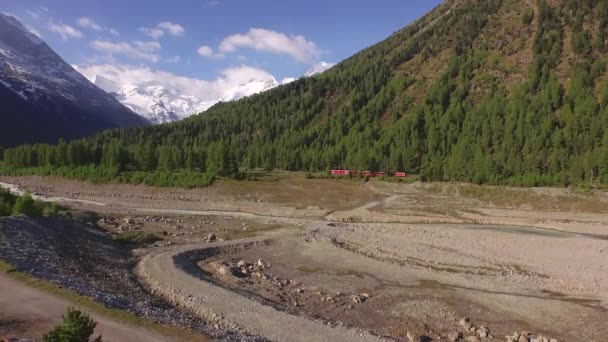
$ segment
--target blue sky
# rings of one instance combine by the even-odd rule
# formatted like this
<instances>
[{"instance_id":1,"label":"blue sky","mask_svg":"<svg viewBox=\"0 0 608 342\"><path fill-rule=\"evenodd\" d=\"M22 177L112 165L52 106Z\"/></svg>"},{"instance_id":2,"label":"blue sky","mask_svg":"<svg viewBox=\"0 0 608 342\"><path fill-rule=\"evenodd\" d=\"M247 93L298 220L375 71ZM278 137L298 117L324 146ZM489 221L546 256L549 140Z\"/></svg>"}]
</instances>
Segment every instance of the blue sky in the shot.
<instances>
[{"instance_id":1,"label":"blue sky","mask_svg":"<svg viewBox=\"0 0 608 342\"><path fill-rule=\"evenodd\" d=\"M320 62L335 63L386 37L438 5L440 0L348 0L333 1L251 0L247 1L225 0L181 0L161 1L139 0L2 0L0 11L14 15L31 30L36 32L69 63L86 69L90 73L97 72L102 73L111 67L159 72L166 77L183 77L194 80L213 81L226 76L227 70L241 69L243 73L254 71L269 74L280 80L286 77L298 77ZM122 69L113 69L118 75Z\"/></svg>"}]
</instances>

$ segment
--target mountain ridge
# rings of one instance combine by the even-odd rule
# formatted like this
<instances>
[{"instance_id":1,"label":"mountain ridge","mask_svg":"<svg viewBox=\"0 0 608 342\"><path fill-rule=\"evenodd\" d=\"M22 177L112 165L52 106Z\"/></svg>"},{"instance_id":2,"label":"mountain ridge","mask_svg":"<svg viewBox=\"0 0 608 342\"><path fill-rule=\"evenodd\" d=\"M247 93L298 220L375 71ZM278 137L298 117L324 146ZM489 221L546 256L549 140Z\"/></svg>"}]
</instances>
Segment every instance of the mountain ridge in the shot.
<instances>
[{"instance_id":1,"label":"mountain ridge","mask_svg":"<svg viewBox=\"0 0 608 342\"><path fill-rule=\"evenodd\" d=\"M221 103L198 115L174 124L140 129L104 132L82 141L83 145L122 146L128 159L116 165L123 169L150 170L150 165L141 164L141 151L152 143L155 147L156 168L166 170L193 168L231 175L239 168L255 168L318 171L344 165L353 169L389 169L418 173L423 180L448 180L517 185L565 185L590 181L608 183L608 4L608 0L572 1L481 0L476 2L453 0L443 3L423 17L382 41L357 53L323 74L307 78L235 102ZM85 163L99 163L93 158Z\"/></svg>"},{"instance_id":2,"label":"mountain ridge","mask_svg":"<svg viewBox=\"0 0 608 342\"><path fill-rule=\"evenodd\" d=\"M45 42L30 32L14 18L0 13L0 85L4 109L0 145L7 145L28 142L55 142L61 137L68 139L88 135L104 129L116 127L142 125L147 124L125 107L93 85L56 54ZM34 125L38 120L39 126Z\"/></svg>"}]
</instances>

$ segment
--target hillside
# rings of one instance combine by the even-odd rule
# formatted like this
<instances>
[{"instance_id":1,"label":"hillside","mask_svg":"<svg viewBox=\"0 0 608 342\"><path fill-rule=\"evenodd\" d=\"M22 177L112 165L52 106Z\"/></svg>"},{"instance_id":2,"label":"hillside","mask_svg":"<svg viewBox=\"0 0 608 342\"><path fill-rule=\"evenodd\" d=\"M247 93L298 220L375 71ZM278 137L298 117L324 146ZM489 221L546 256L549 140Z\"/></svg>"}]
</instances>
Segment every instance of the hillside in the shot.
<instances>
[{"instance_id":1,"label":"hillside","mask_svg":"<svg viewBox=\"0 0 608 342\"><path fill-rule=\"evenodd\" d=\"M46 142L55 143L61 138L68 139L86 136L108 128L136 126L146 125L146 121L142 119L121 104L111 96L95 86L77 72L58 55L42 40L30 32L13 17L0 14L0 101L2 108L0 119L0 146L10 146L25 143Z\"/></svg>"},{"instance_id":2,"label":"hillside","mask_svg":"<svg viewBox=\"0 0 608 342\"><path fill-rule=\"evenodd\" d=\"M278 168L292 170L323 170L340 165L355 169L390 169L418 173L426 180L441 179L531 185L588 182L592 178L608 184L608 81L606 74L608 23L608 0L539 0L496 0L468 1L452 0L444 3L422 18L379 43L362 51L321 75L301 79L262 94L231 103L221 103L201 114L178 123L144 128L107 131L74 143L73 148L82 152L73 158L48 158L48 153L68 153L65 146L53 148L46 146L23 147L5 152L6 163L15 167L38 166L69 166L95 164L126 170L180 169L185 168L203 169L221 174L235 173L236 168Z\"/></svg>"}]
</instances>

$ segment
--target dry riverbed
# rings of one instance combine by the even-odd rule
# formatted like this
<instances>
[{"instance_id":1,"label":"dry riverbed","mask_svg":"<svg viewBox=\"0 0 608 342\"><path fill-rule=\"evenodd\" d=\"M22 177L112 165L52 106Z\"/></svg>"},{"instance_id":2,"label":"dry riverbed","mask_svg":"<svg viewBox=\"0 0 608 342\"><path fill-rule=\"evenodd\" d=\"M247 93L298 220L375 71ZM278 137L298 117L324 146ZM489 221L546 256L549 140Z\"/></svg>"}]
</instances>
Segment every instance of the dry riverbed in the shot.
<instances>
[{"instance_id":1,"label":"dry riverbed","mask_svg":"<svg viewBox=\"0 0 608 342\"><path fill-rule=\"evenodd\" d=\"M276 340L292 340L275 329L260 329L258 317L242 314L231 317L229 309L237 302L246 307L250 301L269 308L265 324L273 325L272 315L285 322L282 330L304 337L303 322L282 316L289 315L335 329L317 335L347 340L361 331L383 339L410 340L493 339L521 341L551 341L608 341L608 223L608 202L606 194L563 189L520 189L459 184L421 184L403 185L369 182L280 178L275 182L221 182L207 189L180 190L121 185L95 185L56 178L28 177L1 177L0 181L18 185L20 189L63 202L72 207L97 212L93 227L115 239L142 238L146 247L133 251L133 258L145 260L138 273L147 288L169 302L186 308L196 299L204 310L188 309L212 330L230 329L243 336L273 334ZM192 267L177 264L174 260L180 251L214 250L186 260ZM215 291L226 301L214 301L208 293ZM212 247L217 245L230 246L230 240L243 247ZM262 237L266 243L249 244ZM193 291L189 296L180 296L181 291ZM196 288L205 283L205 291Z\"/></svg>"}]
</instances>

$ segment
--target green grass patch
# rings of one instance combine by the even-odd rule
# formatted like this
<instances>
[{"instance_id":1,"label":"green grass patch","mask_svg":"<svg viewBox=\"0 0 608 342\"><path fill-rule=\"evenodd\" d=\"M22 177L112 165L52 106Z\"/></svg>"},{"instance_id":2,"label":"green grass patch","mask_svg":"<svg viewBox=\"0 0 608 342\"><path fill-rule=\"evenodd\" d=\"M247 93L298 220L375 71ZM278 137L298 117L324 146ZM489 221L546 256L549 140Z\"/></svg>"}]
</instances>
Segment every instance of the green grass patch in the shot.
<instances>
[{"instance_id":1,"label":"green grass patch","mask_svg":"<svg viewBox=\"0 0 608 342\"><path fill-rule=\"evenodd\" d=\"M179 187L188 189L193 188L206 187L212 184L216 178L214 174L209 172L199 172L190 170L170 171L157 170L153 171L120 171L116 168L110 168L93 165L66 167L51 167L47 166L41 167L16 168L8 166L4 163L0 163L0 174L8 176L28 176L32 175L41 176L55 176L89 182L96 184L112 182L137 185L141 184L150 186L161 187Z\"/></svg>"}]
</instances>

